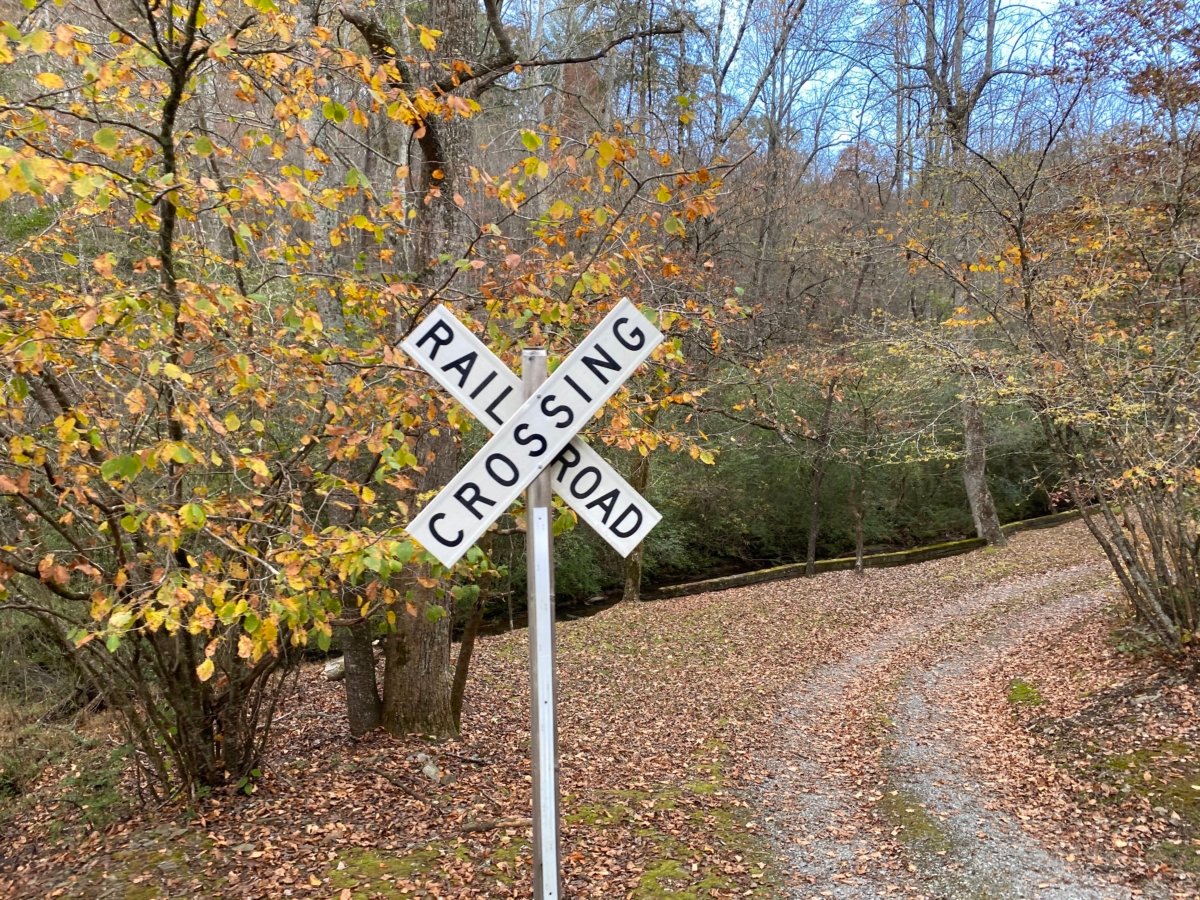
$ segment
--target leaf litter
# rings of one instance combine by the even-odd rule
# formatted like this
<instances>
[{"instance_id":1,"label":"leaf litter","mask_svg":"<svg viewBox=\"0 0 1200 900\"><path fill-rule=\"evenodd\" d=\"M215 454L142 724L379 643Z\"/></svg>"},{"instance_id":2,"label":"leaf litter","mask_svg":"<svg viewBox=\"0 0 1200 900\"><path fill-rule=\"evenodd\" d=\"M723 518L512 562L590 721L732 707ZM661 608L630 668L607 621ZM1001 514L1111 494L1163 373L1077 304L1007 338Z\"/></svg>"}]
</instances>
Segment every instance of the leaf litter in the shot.
<instances>
[{"instance_id":1,"label":"leaf litter","mask_svg":"<svg viewBox=\"0 0 1200 900\"><path fill-rule=\"evenodd\" d=\"M1088 579L1093 598L1100 557L1078 524L1014 536L1011 547L866 574L838 573L606 610L558 627L564 894L570 897L938 896L969 868L957 829L897 745L920 738L928 755L953 760L956 776L979 781L972 805L1019 822L1023 833L1069 870L1089 866L1096 835L1138 834L1136 816L1105 806L1104 822L1074 834L1069 824L1097 805L1078 790L1083 776L1049 722L1088 722L1080 681L1043 676L1068 637L1083 670L1095 660L1105 683L1140 678L1116 652L1100 652L1106 625L1091 617L1094 603L1060 617L1023 616L1022 627L970 664L928 681L932 666L977 655L976 640L1049 588L1071 598ZM376 733L358 741L346 738L340 686L323 680L319 663L305 666L282 714L254 795L219 794L179 807L140 812L99 831L80 828L54 787L61 772L48 772L35 798L8 822L0 866L0 893L18 897L528 897L530 878L530 799L525 632L479 640L461 740L437 743ZM1139 891L1152 881L1196 885L1177 862L1152 861L1159 843L1125 839L1126 857L1097 876ZM1046 706L1016 707L1006 699L1014 665L1046 696ZM918 695L938 709L930 734L903 736L925 720L901 716L904 698ZM1190 688L1151 708L1164 724L1196 699ZM1075 748L1089 726L1105 741L1107 711L1071 733ZM1124 798L1139 809L1154 797ZM1169 756L1181 768L1195 759Z\"/></svg>"}]
</instances>

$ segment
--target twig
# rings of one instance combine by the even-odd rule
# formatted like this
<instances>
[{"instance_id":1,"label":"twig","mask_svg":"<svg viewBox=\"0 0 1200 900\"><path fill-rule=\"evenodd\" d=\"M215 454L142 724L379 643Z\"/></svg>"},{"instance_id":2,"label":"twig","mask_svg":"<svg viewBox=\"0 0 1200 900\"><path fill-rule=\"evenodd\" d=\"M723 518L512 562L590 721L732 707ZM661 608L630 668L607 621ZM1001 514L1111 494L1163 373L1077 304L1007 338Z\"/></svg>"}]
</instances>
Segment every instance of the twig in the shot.
<instances>
[{"instance_id":1,"label":"twig","mask_svg":"<svg viewBox=\"0 0 1200 900\"><path fill-rule=\"evenodd\" d=\"M465 824L458 829L462 833L470 833L488 831L504 828L512 828L527 827L532 825L532 819L527 817L505 818L489 820Z\"/></svg>"},{"instance_id":2,"label":"twig","mask_svg":"<svg viewBox=\"0 0 1200 900\"><path fill-rule=\"evenodd\" d=\"M371 771L422 804L432 807L434 804L425 796L408 785L403 782L397 777L378 769L372 769Z\"/></svg>"}]
</instances>

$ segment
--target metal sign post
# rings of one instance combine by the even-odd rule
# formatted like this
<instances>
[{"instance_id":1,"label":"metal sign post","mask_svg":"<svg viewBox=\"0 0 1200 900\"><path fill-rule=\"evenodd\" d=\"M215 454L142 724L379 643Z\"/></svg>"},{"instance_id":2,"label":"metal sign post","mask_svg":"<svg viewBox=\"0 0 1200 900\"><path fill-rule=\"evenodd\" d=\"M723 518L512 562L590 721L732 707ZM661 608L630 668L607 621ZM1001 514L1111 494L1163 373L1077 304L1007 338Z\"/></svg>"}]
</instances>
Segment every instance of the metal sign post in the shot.
<instances>
[{"instance_id":1,"label":"metal sign post","mask_svg":"<svg viewBox=\"0 0 1200 900\"><path fill-rule=\"evenodd\" d=\"M446 567L452 567L522 492L526 490L533 811L534 894L540 900L557 900L561 896L554 646L554 587L551 492L555 491L624 557L630 553L662 517L577 435L663 339L662 333L645 319L628 299L623 299L548 378L545 350L525 350L521 381L443 306L436 309L403 343L402 348L494 434L484 447L405 529Z\"/></svg>"},{"instance_id":2,"label":"metal sign post","mask_svg":"<svg viewBox=\"0 0 1200 900\"><path fill-rule=\"evenodd\" d=\"M528 610L529 614L528 636L531 667L531 749L533 804L534 896L546 900L557 900L561 894L559 857L558 772L554 620L555 616L550 472L545 471L530 484L526 493ZM523 392L527 399L547 378L547 361L545 350L524 350L522 360Z\"/></svg>"}]
</instances>

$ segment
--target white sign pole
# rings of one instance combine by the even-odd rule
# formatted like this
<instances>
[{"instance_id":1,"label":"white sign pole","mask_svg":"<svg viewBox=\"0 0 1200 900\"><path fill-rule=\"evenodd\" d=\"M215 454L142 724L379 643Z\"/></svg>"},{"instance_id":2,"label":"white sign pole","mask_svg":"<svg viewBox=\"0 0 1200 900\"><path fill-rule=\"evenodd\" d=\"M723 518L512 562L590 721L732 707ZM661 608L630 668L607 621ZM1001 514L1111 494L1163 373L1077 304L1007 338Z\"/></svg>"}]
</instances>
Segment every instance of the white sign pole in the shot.
<instances>
[{"instance_id":1,"label":"white sign pole","mask_svg":"<svg viewBox=\"0 0 1200 900\"><path fill-rule=\"evenodd\" d=\"M558 763L555 696L553 546L551 508L552 474L545 469L529 486L526 493L529 650L531 669L531 759L532 763L534 896L540 900L558 900L561 896L559 856ZM532 397L547 378L547 360L545 349L523 350L522 385L525 399Z\"/></svg>"}]
</instances>

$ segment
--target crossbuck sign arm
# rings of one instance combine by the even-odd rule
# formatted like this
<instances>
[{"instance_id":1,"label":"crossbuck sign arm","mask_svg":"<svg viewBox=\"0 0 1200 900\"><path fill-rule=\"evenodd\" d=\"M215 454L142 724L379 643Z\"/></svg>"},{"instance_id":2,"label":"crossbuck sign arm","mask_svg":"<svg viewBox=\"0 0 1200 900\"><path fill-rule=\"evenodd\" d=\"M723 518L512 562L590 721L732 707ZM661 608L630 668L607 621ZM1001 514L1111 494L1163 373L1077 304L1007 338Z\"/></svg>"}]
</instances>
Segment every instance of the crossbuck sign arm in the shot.
<instances>
[{"instance_id":1,"label":"crossbuck sign arm","mask_svg":"<svg viewBox=\"0 0 1200 900\"><path fill-rule=\"evenodd\" d=\"M521 380L444 306L438 306L402 344L403 349L484 426L494 432L517 412L522 403ZM661 515L581 437L575 436L550 465L552 487L576 513L622 556L628 556L661 519Z\"/></svg>"},{"instance_id":2,"label":"crossbuck sign arm","mask_svg":"<svg viewBox=\"0 0 1200 900\"><path fill-rule=\"evenodd\" d=\"M581 429L663 340L663 334L644 317L628 299L623 299L529 399L508 417L485 446L409 525L407 531L443 564L451 567L507 508L538 474L561 459L560 455ZM638 509L617 510L618 494L583 505L608 520L614 515L632 520Z\"/></svg>"}]
</instances>

